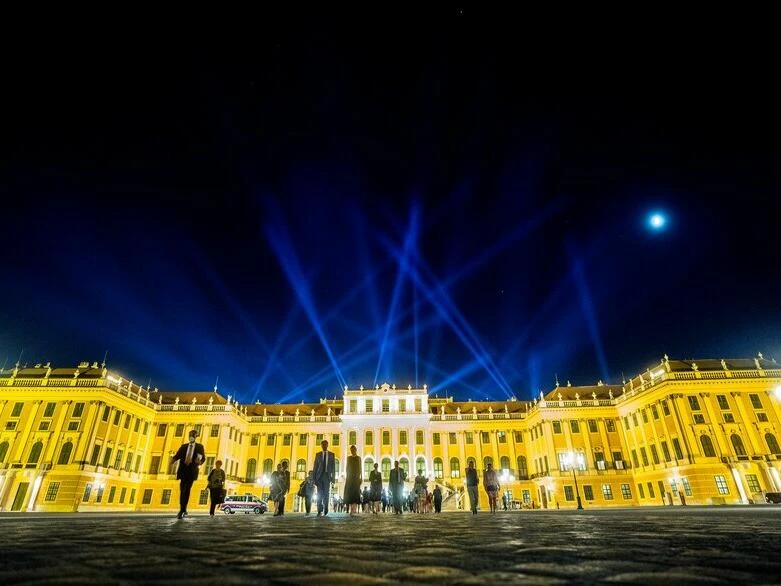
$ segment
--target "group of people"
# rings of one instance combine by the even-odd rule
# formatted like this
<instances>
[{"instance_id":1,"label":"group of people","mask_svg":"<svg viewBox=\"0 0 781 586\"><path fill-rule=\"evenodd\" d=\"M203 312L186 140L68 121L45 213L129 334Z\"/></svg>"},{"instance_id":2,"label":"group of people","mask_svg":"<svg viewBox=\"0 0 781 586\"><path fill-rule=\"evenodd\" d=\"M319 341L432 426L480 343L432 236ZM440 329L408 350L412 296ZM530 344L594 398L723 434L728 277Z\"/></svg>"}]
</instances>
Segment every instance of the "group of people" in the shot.
<instances>
[{"instance_id":1,"label":"group of people","mask_svg":"<svg viewBox=\"0 0 781 586\"><path fill-rule=\"evenodd\" d=\"M432 505L435 513L441 512L442 492L439 486L428 492L428 480L420 469L415 479L413 491L405 496L404 491L407 474L396 460L390 472L387 492L383 487L383 479L376 463L367 480L369 484L361 489L363 483L361 458L357 454L356 446L352 445L347 459L344 492L338 504L352 515L356 515L360 509L375 514L390 510L399 515L405 510L421 513L430 512ZM313 467L298 489L298 496L304 500L306 515L310 514L312 501L316 493L317 503L317 516L327 516L329 512L330 488L336 478L335 455L328 450L328 440L322 440L320 451L316 454ZM182 445L172 459L172 463L178 461L177 478L180 482L180 510L177 516L180 519L186 516L192 483L197 479L200 465L205 461L204 445L195 442L197 435L194 430L189 433L189 442ZM275 504L274 516L284 515L286 497L290 489L290 475L287 461L282 461L271 475L269 500ZM225 500L225 473L222 469L222 461L217 460L207 479L210 498L210 515L214 515L215 507ZM483 475L483 483L488 496L491 513L496 511L499 488L498 475L489 462ZM466 484L473 515L477 513L479 479L471 459L466 470Z\"/></svg>"}]
</instances>

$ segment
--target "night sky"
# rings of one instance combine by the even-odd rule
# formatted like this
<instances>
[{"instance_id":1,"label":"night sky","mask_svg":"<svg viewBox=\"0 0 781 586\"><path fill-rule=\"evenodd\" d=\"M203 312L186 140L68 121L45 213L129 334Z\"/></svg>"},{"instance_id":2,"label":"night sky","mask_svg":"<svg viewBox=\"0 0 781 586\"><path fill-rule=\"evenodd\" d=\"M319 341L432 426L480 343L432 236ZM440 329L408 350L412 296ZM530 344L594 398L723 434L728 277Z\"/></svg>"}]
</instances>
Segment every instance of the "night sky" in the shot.
<instances>
[{"instance_id":1,"label":"night sky","mask_svg":"<svg viewBox=\"0 0 781 586\"><path fill-rule=\"evenodd\" d=\"M779 242L781 101L771 51L758 43L645 46L642 50L523 40L477 42L469 15L450 11L426 35L364 35L360 42L302 35L260 35L240 51L170 50L128 42L38 45L20 53L4 74L7 89L0 169L3 281L0 291L0 364L48 362L71 366L82 360L101 361L108 350L108 367L135 381L165 389L209 389L214 385L245 402L297 402L340 394L340 386L427 384L431 392L475 399L528 398L569 379L574 384L615 383L658 362L665 353L674 358L781 357ZM664 230L652 231L646 221L655 210L667 215Z\"/></svg>"}]
</instances>

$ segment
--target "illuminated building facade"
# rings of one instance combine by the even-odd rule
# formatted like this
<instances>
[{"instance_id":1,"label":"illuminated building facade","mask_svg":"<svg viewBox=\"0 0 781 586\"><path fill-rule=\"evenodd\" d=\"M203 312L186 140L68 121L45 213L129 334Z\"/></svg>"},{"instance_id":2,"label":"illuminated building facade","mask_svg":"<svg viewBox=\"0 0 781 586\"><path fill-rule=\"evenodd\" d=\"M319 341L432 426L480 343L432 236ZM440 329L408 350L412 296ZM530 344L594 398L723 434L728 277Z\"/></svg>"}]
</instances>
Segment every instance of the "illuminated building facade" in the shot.
<instances>
[{"instance_id":1,"label":"illuminated building facade","mask_svg":"<svg viewBox=\"0 0 781 586\"><path fill-rule=\"evenodd\" d=\"M763 492L781 492L781 396L781 368L760 356L752 359L684 361L667 359L621 385L560 386L532 401L461 402L430 396L427 390L384 385L371 389L343 389L341 398L314 403L242 405L213 391L193 392L161 391L140 387L97 364L81 363L77 368L53 368L48 364L0 371L0 511L88 511L177 510L178 485L169 459L194 427L208 456L191 498L192 511L208 507L204 479L217 458L223 460L230 493L264 494L269 474L279 461L289 460L292 478L302 480L324 438L338 456L338 494L350 444L356 444L367 474L376 462L386 479L396 458L413 479L419 469L445 490L445 509L456 509L469 459L481 471L489 459L500 474L502 489L512 506L575 507L579 496L585 507L702 504L734 504L764 501ZM481 482L481 506L488 506ZM292 479L292 494L299 484Z\"/></svg>"}]
</instances>

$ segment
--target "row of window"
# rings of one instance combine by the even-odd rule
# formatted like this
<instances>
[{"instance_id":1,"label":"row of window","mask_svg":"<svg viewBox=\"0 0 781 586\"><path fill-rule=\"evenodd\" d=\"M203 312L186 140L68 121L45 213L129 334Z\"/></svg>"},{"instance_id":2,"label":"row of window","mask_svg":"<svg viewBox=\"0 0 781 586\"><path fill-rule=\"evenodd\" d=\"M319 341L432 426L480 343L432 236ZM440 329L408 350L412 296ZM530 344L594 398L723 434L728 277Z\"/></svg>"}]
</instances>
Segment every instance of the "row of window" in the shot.
<instances>
[{"instance_id":1,"label":"row of window","mask_svg":"<svg viewBox=\"0 0 781 586\"><path fill-rule=\"evenodd\" d=\"M358 413L376 413L375 407L379 407L379 412L384 413L390 413L392 405L390 399L382 399L377 405L373 399L366 399L362 406L357 399L350 399L348 403L348 408L347 413L357 414ZM417 398L412 401L405 399L399 399L398 402L394 401L398 413L415 412L419 413L423 411L422 399ZM359 411L359 406L362 409Z\"/></svg>"},{"instance_id":2,"label":"row of window","mask_svg":"<svg viewBox=\"0 0 781 586\"><path fill-rule=\"evenodd\" d=\"M720 409L724 411L732 410L727 395L715 395ZM749 399L752 406L755 410L761 410L765 409L759 394L749 394ZM701 410L698 397L695 395L689 395L687 398L692 411L699 411Z\"/></svg>"},{"instance_id":3,"label":"row of window","mask_svg":"<svg viewBox=\"0 0 781 586\"><path fill-rule=\"evenodd\" d=\"M589 432L595 434L599 432L597 420L591 419L586 421ZM570 425L570 431L575 434L580 433L580 421L574 419L569 421ZM553 434L562 434L562 422L555 419L552 423ZM615 432L615 422L611 419L604 420L607 433L608 432Z\"/></svg>"}]
</instances>

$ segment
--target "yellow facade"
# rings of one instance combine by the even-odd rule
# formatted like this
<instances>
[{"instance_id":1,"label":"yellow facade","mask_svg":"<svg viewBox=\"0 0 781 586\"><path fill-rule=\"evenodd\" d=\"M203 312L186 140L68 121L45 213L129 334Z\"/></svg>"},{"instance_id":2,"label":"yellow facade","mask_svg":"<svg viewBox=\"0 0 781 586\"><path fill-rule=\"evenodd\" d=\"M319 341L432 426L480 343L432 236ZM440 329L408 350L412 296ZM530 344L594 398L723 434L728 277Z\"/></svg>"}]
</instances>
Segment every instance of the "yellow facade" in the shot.
<instances>
[{"instance_id":1,"label":"yellow facade","mask_svg":"<svg viewBox=\"0 0 781 586\"><path fill-rule=\"evenodd\" d=\"M514 507L573 508L579 496L585 507L702 504L735 504L764 501L764 492L780 492L781 368L760 356L754 359L686 361L664 360L622 385L560 386L532 401L461 402L430 396L427 390L384 385L373 389L343 389L342 398L311 404L242 405L215 392L161 392L137 386L96 363L83 363L75 368L53 368L47 364L0 371L0 511L177 511L178 485L169 460L192 428L197 429L208 459L193 490L190 510L206 509L205 476L217 458L223 460L230 493L263 495L272 465L288 459L292 477L302 479L324 437L339 459L336 491L339 495L349 445L355 443L368 471L376 461L385 475L397 458L413 478L419 468L446 493L445 508L456 509L468 460L473 458L479 471L489 458L499 472L502 491ZM481 482L481 506L488 506Z\"/></svg>"}]
</instances>

